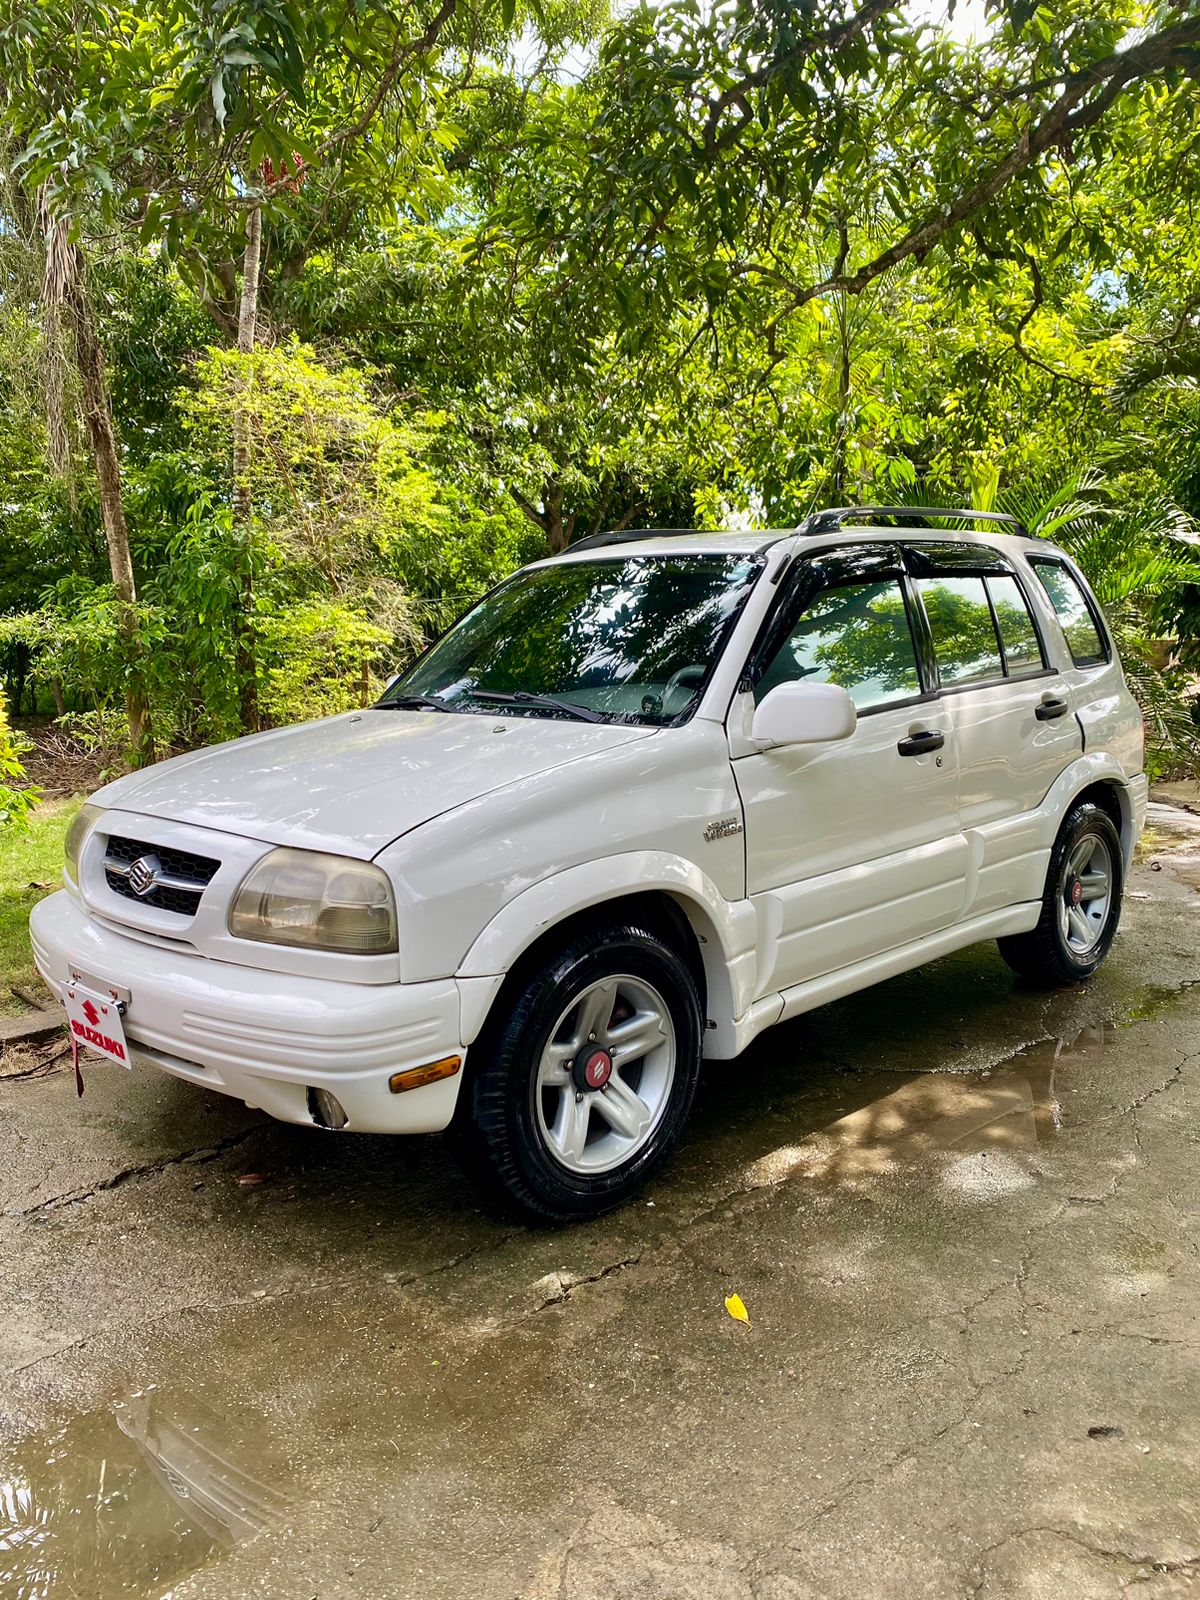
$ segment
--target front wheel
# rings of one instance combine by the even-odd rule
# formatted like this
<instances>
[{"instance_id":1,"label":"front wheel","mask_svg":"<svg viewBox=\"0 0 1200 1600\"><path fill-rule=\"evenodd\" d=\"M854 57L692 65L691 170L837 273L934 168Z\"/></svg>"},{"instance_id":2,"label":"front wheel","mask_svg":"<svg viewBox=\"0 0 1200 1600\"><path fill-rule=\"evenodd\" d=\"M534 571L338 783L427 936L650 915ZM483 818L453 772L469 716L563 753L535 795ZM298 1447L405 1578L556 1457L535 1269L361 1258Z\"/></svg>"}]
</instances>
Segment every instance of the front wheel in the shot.
<instances>
[{"instance_id":1,"label":"front wheel","mask_svg":"<svg viewBox=\"0 0 1200 1600\"><path fill-rule=\"evenodd\" d=\"M1052 849L1039 922L1032 931L999 939L1000 954L1015 972L1036 981L1059 985L1080 982L1093 974L1107 955L1117 931L1123 887L1123 859L1119 835L1107 813L1091 802L1082 802L1068 814Z\"/></svg>"},{"instance_id":2,"label":"front wheel","mask_svg":"<svg viewBox=\"0 0 1200 1600\"><path fill-rule=\"evenodd\" d=\"M561 949L516 976L475 1049L476 1066L458 1116L472 1162L527 1214L560 1223L603 1213L631 1195L662 1162L678 1138L693 1101L701 1056L702 1022L697 988L685 961L654 932L633 924L581 932Z\"/></svg>"}]
</instances>

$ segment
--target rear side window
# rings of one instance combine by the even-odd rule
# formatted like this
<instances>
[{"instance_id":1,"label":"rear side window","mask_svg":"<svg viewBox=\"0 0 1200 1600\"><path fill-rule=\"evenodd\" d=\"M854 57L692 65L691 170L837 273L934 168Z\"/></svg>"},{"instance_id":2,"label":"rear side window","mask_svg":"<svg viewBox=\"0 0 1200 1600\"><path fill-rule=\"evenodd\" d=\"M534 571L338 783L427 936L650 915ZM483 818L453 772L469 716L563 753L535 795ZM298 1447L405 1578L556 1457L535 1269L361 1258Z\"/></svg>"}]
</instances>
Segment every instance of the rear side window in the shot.
<instances>
[{"instance_id":1,"label":"rear side window","mask_svg":"<svg viewBox=\"0 0 1200 1600\"><path fill-rule=\"evenodd\" d=\"M1030 562L1060 621L1076 666L1094 665L1108 660L1107 651L1095 613L1082 586L1072 573L1058 561L1033 556Z\"/></svg>"},{"instance_id":2,"label":"rear side window","mask_svg":"<svg viewBox=\"0 0 1200 1600\"><path fill-rule=\"evenodd\" d=\"M921 689L917 660L903 592L898 577L823 588L816 594L754 687L757 702L780 683L795 681L829 682L845 687L860 711L919 696Z\"/></svg>"},{"instance_id":3,"label":"rear side window","mask_svg":"<svg viewBox=\"0 0 1200 1600\"><path fill-rule=\"evenodd\" d=\"M993 606L1002 644L1006 670L1011 677L1043 671L1044 664L1035 625L1024 596L1016 579L1010 576L988 575L986 582Z\"/></svg>"},{"instance_id":4,"label":"rear side window","mask_svg":"<svg viewBox=\"0 0 1200 1600\"><path fill-rule=\"evenodd\" d=\"M948 686L1001 678L1004 671L999 641L983 576L940 576L917 580L930 625L942 686Z\"/></svg>"}]
</instances>

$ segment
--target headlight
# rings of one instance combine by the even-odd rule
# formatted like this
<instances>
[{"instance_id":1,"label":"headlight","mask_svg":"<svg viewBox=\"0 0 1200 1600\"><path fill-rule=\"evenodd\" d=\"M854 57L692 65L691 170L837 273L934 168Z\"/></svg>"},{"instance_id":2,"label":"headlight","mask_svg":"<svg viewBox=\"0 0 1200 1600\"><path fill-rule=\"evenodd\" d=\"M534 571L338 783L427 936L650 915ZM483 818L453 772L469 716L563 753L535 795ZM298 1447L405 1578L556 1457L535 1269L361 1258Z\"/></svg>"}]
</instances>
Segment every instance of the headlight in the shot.
<instances>
[{"instance_id":1,"label":"headlight","mask_svg":"<svg viewBox=\"0 0 1200 1600\"><path fill-rule=\"evenodd\" d=\"M69 827L65 842L65 858L64 867L65 875L74 883L79 884L79 860L84 841L94 825L103 814L103 808L85 802L76 814Z\"/></svg>"},{"instance_id":2,"label":"headlight","mask_svg":"<svg viewBox=\"0 0 1200 1600\"><path fill-rule=\"evenodd\" d=\"M389 878L373 864L319 852L282 848L272 851L250 871L234 897L228 920L229 932L236 937L277 944L356 954L392 953L398 949L394 898Z\"/></svg>"}]
</instances>

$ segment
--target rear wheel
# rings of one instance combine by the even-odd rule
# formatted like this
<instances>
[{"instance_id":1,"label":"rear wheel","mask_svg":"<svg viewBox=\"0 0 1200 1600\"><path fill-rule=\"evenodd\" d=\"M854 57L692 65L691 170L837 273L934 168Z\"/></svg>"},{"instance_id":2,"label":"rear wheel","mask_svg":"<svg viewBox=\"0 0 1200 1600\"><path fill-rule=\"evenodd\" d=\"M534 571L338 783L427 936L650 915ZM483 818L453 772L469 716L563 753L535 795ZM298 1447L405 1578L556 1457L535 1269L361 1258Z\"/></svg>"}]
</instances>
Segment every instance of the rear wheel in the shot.
<instances>
[{"instance_id":1,"label":"rear wheel","mask_svg":"<svg viewBox=\"0 0 1200 1600\"><path fill-rule=\"evenodd\" d=\"M1089 801L1075 806L1065 820L1052 851L1038 925L1029 932L999 939L1000 954L1015 971L1025 977L1052 984L1074 983L1089 978L1105 959L1117 931L1123 886L1123 861L1119 835L1107 813Z\"/></svg>"},{"instance_id":2,"label":"rear wheel","mask_svg":"<svg viewBox=\"0 0 1200 1600\"><path fill-rule=\"evenodd\" d=\"M561 949L517 976L474 1051L473 1074L459 1112L460 1129L474 1165L526 1213L552 1221L571 1221L602 1213L630 1196L665 1158L679 1136L693 1101L701 1053L702 1019L695 983L685 962L652 931L632 924L580 932Z\"/></svg>"}]
</instances>

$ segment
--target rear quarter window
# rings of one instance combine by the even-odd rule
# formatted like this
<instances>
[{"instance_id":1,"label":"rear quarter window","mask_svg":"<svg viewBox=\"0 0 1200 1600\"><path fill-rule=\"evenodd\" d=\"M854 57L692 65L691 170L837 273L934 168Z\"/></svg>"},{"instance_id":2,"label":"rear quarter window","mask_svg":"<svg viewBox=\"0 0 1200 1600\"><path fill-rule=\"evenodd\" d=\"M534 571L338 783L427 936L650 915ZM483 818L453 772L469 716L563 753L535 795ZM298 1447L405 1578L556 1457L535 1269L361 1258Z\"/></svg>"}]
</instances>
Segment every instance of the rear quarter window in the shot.
<instances>
[{"instance_id":1,"label":"rear quarter window","mask_svg":"<svg viewBox=\"0 0 1200 1600\"><path fill-rule=\"evenodd\" d=\"M1075 575L1059 561L1041 557L1031 557L1030 563L1057 616L1067 640L1074 664L1079 667L1102 663L1108 660L1108 651L1098 618L1098 610Z\"/></svg>"},{"instance_id":2,"label":"rear quarter window","mask_svg":"<svg viewBox=\"0 0 1200 1600\"><path fill-rule=\"evenodd\" d=\"M1044 665L1036 627L1027 603L1015 577L1004 575L989 575L986 580L1003 646L1006 668L1010 677L1042 672Z\"/></svg>"}]
</instances>

